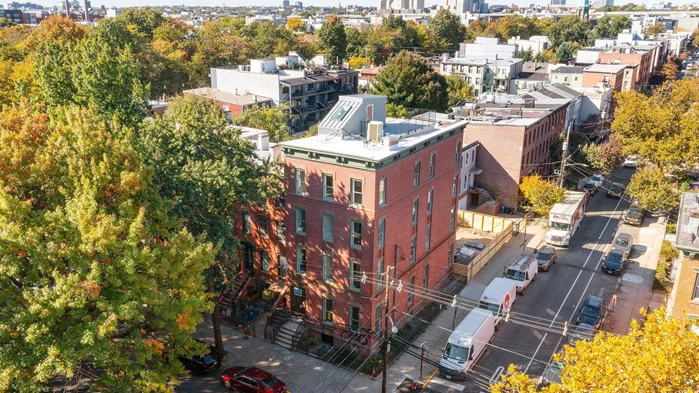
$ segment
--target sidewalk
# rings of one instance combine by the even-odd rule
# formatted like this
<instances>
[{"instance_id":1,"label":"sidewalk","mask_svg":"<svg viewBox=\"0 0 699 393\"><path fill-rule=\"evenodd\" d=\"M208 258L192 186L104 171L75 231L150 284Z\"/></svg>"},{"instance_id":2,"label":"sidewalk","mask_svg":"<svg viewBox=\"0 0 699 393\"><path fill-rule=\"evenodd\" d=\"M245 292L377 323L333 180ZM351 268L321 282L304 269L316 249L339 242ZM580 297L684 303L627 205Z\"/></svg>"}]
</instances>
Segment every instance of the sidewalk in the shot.
<instances>
[{"instance_id":1,"label":"sidewalk","mask_svg":"<svg viewBox=\"0 0 699 393\"><path fill-rule=\"evenodd\" d=\"M540 219L529 223L525 236L524 230L508 241L461 291L459 296L478 301L483 291L493 278L502 276L504 267L512 263L522 252L522 246L526 239L527 253L533 252L545 239L546 229L542 228ZM388 373L388 391L393 392L400 387L406 378L422 383L431 378L428 386L441 385L449 387L456 384L439 378L436 374L436 368L430 364L424 363L423 368L422 379L420 379L420 359L404 352L391 366ZM425 342L426 355L433 359L441 357L441 350L450 335L449 331L439 327L444 326L450 329L454 321L454 308L447 306L417 339L412 342L416 345ZM346 389L355 392L381 392L381 379L373 380L364 376L357 375ZM467 311L458 309L456 315L456 324L465 317Z\"/></svg>"},{"instance_id":2,"label":"sidewalk","mask_svg":"<svg viewBox=\"0 0 699 393\"><path fill-rule=\"evenodd\" d=\"M628 333L632 318L642 323L645 319L640 313L640 309L657 309L663 305L666 294L661 292L654 293L653 288L655 271L657 266L661 245L664 238L666 222L665 217L647 217L645 222L650 224L641 227L634 240L634 250L623 276L619 280L616 304L611 315L611 321L605 330L615 334L620 334L624 335Z\"/></svg>"}]
</instances>

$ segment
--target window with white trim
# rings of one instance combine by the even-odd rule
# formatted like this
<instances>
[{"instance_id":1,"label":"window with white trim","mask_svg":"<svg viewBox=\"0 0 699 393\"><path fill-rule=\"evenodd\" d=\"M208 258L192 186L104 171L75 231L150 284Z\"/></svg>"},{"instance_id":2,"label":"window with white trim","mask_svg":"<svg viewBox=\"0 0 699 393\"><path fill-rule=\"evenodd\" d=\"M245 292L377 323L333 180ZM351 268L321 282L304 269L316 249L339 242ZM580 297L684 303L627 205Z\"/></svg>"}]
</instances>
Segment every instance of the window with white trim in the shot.
<instances>
[{"instance_id":1,"label":"window with white trim","mask_svg":"<svg viewBox=\"0 0 699 393\"><path fill-rule=\"evenodd\" d=\"M429 279L429 264L425 264L423 270L423 283L422 285L423 289L428 289Z\"/></svg>"},{"instance_id":2,"label":"window with white trim","mask_svg":"<svg viewBox=\"0 0 699 393\"><path fill-rule=\"evenodd\" d=\"M460 141L458 141L455 148L455 153L454 162L457 163L459 162L461 156L461 152L462 142Z\"/></svg>"},{"instance_id":3,"label":"window with white trim","mask_svg":"<svg viewBox=\"0 0 699 393\"><path fill-rule=\"evenodd\" d=\"M328 254L323 254L322 265L322 277L324 282L328 283L333 282L333 275L334 271L332 255Z\"/></svg>"},{"instance_id":4,"label":"window with white trim","mask_svg":"<svg viewBox=\"0 0 699 393\"><path fill-rule=\"evenodd\" d=\"M352 332L358 332L360 327L360 308L355 306L350 305L348 313L349 327Z\"/></svg>"},{"instance_id":5,"label":"window with white trim","mask_svg":"<svg viewBox=\"0 0 699 393\"><path fill-rule=\"evenodd\" d=\"M297 234L306 235L306 210L301 208L296 208L296 232Z\"/></svg>"},{"instance_id":6,"label":"window with white trim","mask_svg":"<svg viewBox=\"0 0 699 393\"><path fill-rule=\"evenodd\" d=\"M381 324L383 317L384 319L383 310L383 306L380 304L376 307L375 312L375 328L376 332L381 330L382 322Z\"/></svg>"},{"instance_id":7,"label":"window with white trim","mask_svg":"<svg viewBox=\"0 0 699 393\"><path fill-rule=\"evenodd\" d=\"M420 176L421 162L422 161L418 160L414 163L414 187L417 187L420 183Z\"/></svg>"},{"instance_id":8,"label":"window with white trim","mask_svg":"<svg viewBox=\"0 0 699 393\"><path fill-rule=\"evenodd\" d=\"M436 158L436 152L432 152L430 156L429 176L431 178L433 178L435 174Z\"/></svg>"},{"instance_id":9,"label":"window with white trim","mask_svg":"<svg viewBox=\"0 0 699 393\"><path fill-rule=\"evenodd\" d=\"M431 236L431 226L429 223L426 227L425 238L425 252L427 252L430 250Z\"/></svg>"},{"instance_id":10,"label":"window with white trim","mask_svg":"<svg viewBox=\"0 0 699 393\"><path fill-rule=\"evenodd\" d=\"M450 268L454 260L454 254L453 243L451 243L449 244L448 253L448 260L447 267Z\"/></svg>"},{"instance_id":11,"label":"window with white trim","mask_svg":"<svg viewBox=\"0 0 699 393\"><path fill-rule=\"evenodd\" d=\"M362 223L359 221L350 220L351 234L351 248L361 248L362 244Z\"/></svg>"},{"instance_id":12,"label":"window with white trim","mask_svg":"<svg viewBox=\"0 0 699 393\"><path fill-rule=\"evenodd\" d=\"M333 242L334 238L334 217L330 214L322 214L323 240L327 242Z\"/></svg>"},{"instance_id":13,"label":"window with white trim","mask_svg":"<svg viewBox=\"0 0 699 393\"><path fill-rule=\"evenodd\" d=\"M427 214L428 216L432 214L433 201L434 193L434 189L430 189L428 193L427 200Z\"/></svg>"},{"instance_id":14,"label":"window with white trim","mask_svg":"<svg viewBox=\"0 0 699 393\"><path fill-rule=\"evenodd\" d=\"M295 171L295 190L296 194L305 194L306 190L306 173L304 169L296 168Z\"/></svg>"},{"instance_id":15,"label":"window with white trim","mask_svg":"<svg viewBox=\"0 0 699 393\"><path fill-rule=\"evenodd\" d=\"M362 181L357 179L351 179L351 203L355 205L362 205L362 201L363 185Z\"/></svg>"},{"instance_id":16,"label":"window with white trim","mask_svg":"<svg viewBox=\"0 0 699 393\"><path fill-rule=\"evenodd\" d=\"M296 249L296 269L298 274L304 274L306 273L307 261L307 255L305 247L297 246Z\"/></svg>"},{"instance_id":17,"label":"window with white trim","mask_svg":"<svg viewBox=\"0 0 699 393\"><path fill-rule=\"evenodd\" d=\"M386 191L387 179L388 178L384 177L380 180L379 185L379 205L384 205L386 202Z\"/></svg>"},{"instance_id":18,"label":"window with white trim","mask_svg":"<svg viewBox=\"0 0 699 393\"><path fill-rule=\"evenodd\" d=\"M323 323L326 325L332 325L333 323L333 309L334 303L332 299L327 298L323 298Z\"/></svg>"},{"instance_id":19,"label":"window with white trim","mask_svg":"<svg viewBox=\"0 0 699 393\"><path fill-rule=\"evenodd\" d=\"M350 270L351 275L350 280L350 289L357 291L361 291L361 265L359 261L355 260L350 260Z\"/></svg>"},{"instance_id":20,"label":"window with white trim","mask_svg":"<svg viewBox=\"0 0 699 393\"><path fill-rule=\"evenodd\" d=\"M269 256L268 252L264 250L259 251L262 269L265 272L269 272L270 269Z\"/></svg>"},{"instance_id":21,"label":"window with white trim","mask_svg":"<svg viewBox=\"0 0 699 393\"><path fill-rule=\"evenodd\" d=\"M450 231L454 231L455 229L455 219L456 221L455 212L455 208L453 207L451 208L450 221Z\"/></svg>"},{"instance_id":22,"label":"window with white trim","mask_svg":"<svg viewBox=\"0 0 699 393\"><path fill-rule=\"evenodd\" d=\"M410 264L414 264L416 260L416 235L412 235L410 246Z\"/></svg>"},{"instance_id":23,"label":"window with white trim","mask_svg":"<svg viewBox=\"0 0 699 393\"><path fill-rule=\"evenodd\" d=\"M384 261L383 259L379 259L377 265L377 290L379 290L383 288L386 278L384 268Z\"/></svg>"},{"instance_id":24,"label":"window with white trim","mask_svg":"<svg viewBox=\"0 0 699 393\"><path fill-rule=\"evenodd\" d=\"M413 276L409 279L408 292L408 305L413 305L414 301L414 294L415 280L415 276Z\"/></svg>"},{"instance_id":25,"label":"window with white trim","mask_svg":"<svg viewBox=\"0 0 699 393\"><path fill-rule=\"evenodd\" d=\"M384 247L385 241L385 234L386 218L384 217L379 220L378 229L378 248L380 249Z\"/></svg>"},{"instance_id":26,"label":"window with white trim","mask_svg":"<svg viewBox=\"0 0 699 393\"><path fill-rule=\"evenodd\" d=\"M249 213L247 212L243 212L242 215L242 229L244 234L251 234L251 217Z\"/></svg>"},{"instance_id":27,"label":"window with white trim","mask_svg":"<svg viewBox=\"0 0 699 393\"><path fill-rule=\"evenodd\" d=\"M419 204L419 198L417 198L413 200L412 214L412 225L417 225L418 220Z\"/></svg>"},{"instance_id":28,"label":"window with white trim","mask_svg":"<svg viewBox=\"0 0 699 393\"><path fill-rule=\"evenodd\" d=\"M328 174L323 174L322 180L323 182L323 199L328 200L333 200L334 196L334 178L332 175Z\"/></svg>"}]
</instances>

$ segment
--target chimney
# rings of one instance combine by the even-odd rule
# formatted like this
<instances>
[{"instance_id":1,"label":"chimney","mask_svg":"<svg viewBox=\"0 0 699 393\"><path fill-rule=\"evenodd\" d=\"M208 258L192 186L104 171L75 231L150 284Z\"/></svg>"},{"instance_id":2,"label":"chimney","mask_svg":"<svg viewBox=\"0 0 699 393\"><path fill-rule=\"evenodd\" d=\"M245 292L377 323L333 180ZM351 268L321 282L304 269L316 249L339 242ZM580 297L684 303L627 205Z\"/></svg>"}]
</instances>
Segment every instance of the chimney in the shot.
<instances>
[{"instance_id":1,"label":"chimney","mask_svg":"<svg viewBox=\"0 0 699 393\"><path fill-rule=\"evenodd\" d=\"M238 89L236 88L234 88L234 93L237 97L238 93Z\"/></svg>"}]
</instances>

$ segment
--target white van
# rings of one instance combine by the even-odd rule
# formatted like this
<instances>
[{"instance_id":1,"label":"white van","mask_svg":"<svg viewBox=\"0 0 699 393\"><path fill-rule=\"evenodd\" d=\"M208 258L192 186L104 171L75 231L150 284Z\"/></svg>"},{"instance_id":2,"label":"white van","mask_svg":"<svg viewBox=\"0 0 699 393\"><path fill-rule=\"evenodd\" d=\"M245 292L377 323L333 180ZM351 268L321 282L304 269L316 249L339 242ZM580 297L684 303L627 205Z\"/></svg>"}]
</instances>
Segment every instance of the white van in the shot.
<instances>
[{"instance_id":1,"label":"white van","mask_svg":"<svg viewBox=\"0 0 699 393\"><path fill-rule=\"evenodd\" d=\"M526 287L533 281L536 279L536 275L538 271L538 265L534 257L534 254L530 254L519 258L516 263L505 269L504 277L517 281L516 286L517 292L523 295Z\"/></svg>"},{"instance_id":2,"label":"white van","mask_svg":"<svg viewBox=\"0 0 699 393\"><path fill-rule=\"evenodd\" d=\"M440 375L449 379L466 379L466 373L486 350L488 344L492 339L495 332L495 319L492 313L483 309L475 308L463 319L450 335L443 353L442 359L440 359Z\"/></svg>"},{"instance_id":3,"label":"white van","mask_svg":"<svg viewBox=\"0 0 699 393\"><path fill-rule=\"evenodd\" d=\"M517 282L509 278L497 277L491 281L482 294L479 303L479 308L487 310L491 312L495 318L495 329L497 330L501 321L503 320L508 310L510 310L516 298L516 286Z\"/></svg>"}]
</instances>

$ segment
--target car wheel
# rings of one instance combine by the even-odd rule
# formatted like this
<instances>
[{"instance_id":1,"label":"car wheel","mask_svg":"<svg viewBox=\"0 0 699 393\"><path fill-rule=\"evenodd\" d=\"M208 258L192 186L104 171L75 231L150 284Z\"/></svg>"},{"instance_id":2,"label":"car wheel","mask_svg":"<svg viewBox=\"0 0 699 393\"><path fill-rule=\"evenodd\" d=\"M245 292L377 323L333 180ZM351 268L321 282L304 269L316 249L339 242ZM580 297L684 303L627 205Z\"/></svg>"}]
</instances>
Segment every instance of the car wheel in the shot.
<instances>
[{"instance_id":1,"label":"car wheel","mask_svg":"<svg viewBox=\"0 0 699 393\"><path fill-rule=\"evenodd\" d=\"M227 380L225 380L224 379L223 384L226 389L233 390L231 382Z\"/></svg>"}]
</instances>

